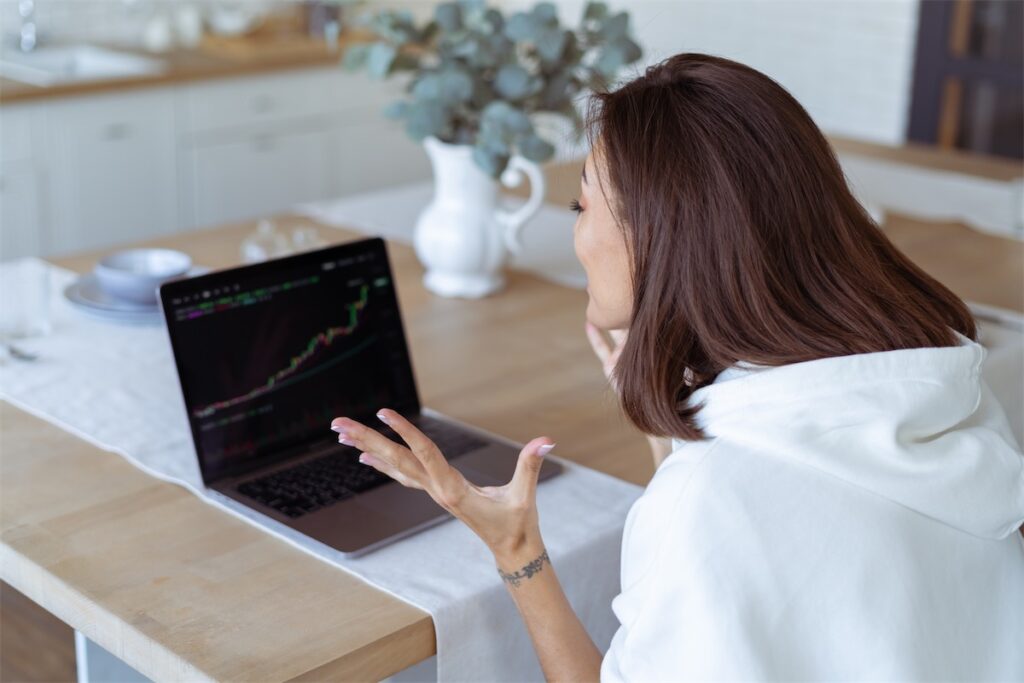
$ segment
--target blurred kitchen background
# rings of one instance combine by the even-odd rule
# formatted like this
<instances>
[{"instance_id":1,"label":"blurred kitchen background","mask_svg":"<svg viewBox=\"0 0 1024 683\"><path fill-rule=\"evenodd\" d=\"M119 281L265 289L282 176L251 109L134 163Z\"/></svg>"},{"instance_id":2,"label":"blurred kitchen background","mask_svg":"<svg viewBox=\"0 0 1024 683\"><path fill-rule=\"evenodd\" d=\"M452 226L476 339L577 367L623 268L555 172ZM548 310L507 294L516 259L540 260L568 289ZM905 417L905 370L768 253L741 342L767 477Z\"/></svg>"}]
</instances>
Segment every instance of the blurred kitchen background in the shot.
<instances>
[{"instance_id":1,"label":"blurred kitchen background","mask_svg":"<svg viewBox=\"0 0 1024 683\"><path fill-rule=\"evenodd\" d=\"M386 8L407 9L419 20L431 17L434 2L345 2L141 0L0 0L0 132L0 258L61 255L287 211L293 205L431 179L430 165L421 145L404 134L401 123L381 116L383 106L401 97L403 76L380 81L338 67L344 46L364 38L355 27L360 15ZM991 234L1021 235L1022 81L1022 2L992 0L849 0L685 1L620 0L609 9L629 11L632 33L645 52L641 61L624 71L625 79L645 65L680 51L709 52L742 61L774 77L797 98L834 142L861 197L880 217L885 209L936 219L955 218ZM556 135L554 165L582 158L586 150ZM563 23L574 25L585 3L556 2ZM574 192L555 181L548 195L559 205ZM491 4L509 13L533 3L502 0ZM935 171L946 172L953 186L929 183Z\"/></svg>"}]
</instances>

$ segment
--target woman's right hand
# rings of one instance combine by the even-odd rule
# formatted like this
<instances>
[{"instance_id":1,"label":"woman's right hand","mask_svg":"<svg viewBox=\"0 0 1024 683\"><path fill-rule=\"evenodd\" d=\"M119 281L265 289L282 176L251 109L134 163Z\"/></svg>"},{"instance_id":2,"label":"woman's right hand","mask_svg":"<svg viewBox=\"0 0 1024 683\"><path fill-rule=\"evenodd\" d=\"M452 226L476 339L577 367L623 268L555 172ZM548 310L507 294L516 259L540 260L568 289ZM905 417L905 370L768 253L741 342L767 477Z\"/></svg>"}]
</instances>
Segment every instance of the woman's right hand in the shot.
<instances>
[{"instance_id":1,"label":"woman's right hand","mask_svg":"<svg viewBox=\"0 0 1024 683\"><path fill-rule=\"evenodd\" d=\"M595 353L601 362L604 373L611 384L614 391L618 393L618 386L615 380L614 371L628 335L628 329L620 330L609 330L612 341L612 345L607 341L603 332L588 320L585 325L587 336Z\"/></svg>"}]
</instances>

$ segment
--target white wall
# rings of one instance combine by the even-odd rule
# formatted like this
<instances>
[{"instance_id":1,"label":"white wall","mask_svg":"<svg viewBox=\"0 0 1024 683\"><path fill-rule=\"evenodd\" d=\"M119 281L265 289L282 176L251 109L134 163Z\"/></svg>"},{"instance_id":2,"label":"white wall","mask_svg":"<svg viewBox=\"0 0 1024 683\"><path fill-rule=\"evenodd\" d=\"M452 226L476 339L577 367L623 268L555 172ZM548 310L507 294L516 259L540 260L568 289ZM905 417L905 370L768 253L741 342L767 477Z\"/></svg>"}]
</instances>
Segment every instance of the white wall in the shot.
<instances>
[{"instance_id":1,"label":"white wall","mask_svg":"<svg viewBox=\"0 0 1024 683\"><path fill-rule=\"evenodd\" d=\"M797 98L824 132L888 144L902 144L909 112L914 48L917 26L918 0L608 0L610 10L629 10L634 34L645 50L644 66L680 52L705 52L742 62L771 76ZM585 3L579 0L556 0L563 23L577 25ZM506 11L529 7L534 3L522 0L502 0Z\"/></svg>"}]
</instances>

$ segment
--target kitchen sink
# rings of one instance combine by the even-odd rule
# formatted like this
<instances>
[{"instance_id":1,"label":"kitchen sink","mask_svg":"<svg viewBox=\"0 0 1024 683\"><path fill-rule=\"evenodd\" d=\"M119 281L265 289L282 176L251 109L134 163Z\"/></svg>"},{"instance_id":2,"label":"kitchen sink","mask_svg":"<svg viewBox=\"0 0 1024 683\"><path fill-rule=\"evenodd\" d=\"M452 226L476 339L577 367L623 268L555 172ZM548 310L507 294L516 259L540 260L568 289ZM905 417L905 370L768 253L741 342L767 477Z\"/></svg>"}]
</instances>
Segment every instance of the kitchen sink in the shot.
<instances>
[{"instance_id":1,"label":"kitchen sink","mask_svg":"<svg viewBox=\"0 0 1024 683\"><path fill-rule=\"evenodd\" d=\"M0 53L0 76L33 85L44 86L61 83L129 77L160 73L165 69L165 63L161 60L92 45L71 45L41 47L29 52L22 52L7 49Z\"/></svg>"}]
</instances>

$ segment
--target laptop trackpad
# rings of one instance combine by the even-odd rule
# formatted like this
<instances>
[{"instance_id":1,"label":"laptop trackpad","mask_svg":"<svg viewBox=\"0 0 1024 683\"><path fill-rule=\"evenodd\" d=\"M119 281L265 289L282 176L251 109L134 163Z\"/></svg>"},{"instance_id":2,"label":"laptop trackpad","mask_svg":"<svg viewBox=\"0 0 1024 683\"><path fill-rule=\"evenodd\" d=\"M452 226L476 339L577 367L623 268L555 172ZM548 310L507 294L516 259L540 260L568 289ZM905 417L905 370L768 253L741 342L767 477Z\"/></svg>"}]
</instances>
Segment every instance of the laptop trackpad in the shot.
<instances>
[{"instance_id":1,"label":"laptop trackpad","mask_svg":"<svg viewBox=\"0 0 1024 683\"><path fill-rule=\"evenodd\" d=\"M487 450L480 450L451 459L450 464L458 470L471 482L479 486L500 486L508 483L512 478L515 469L516 459L507 457L496 457L494 453Z\"/></svg>"}]
</instances>

